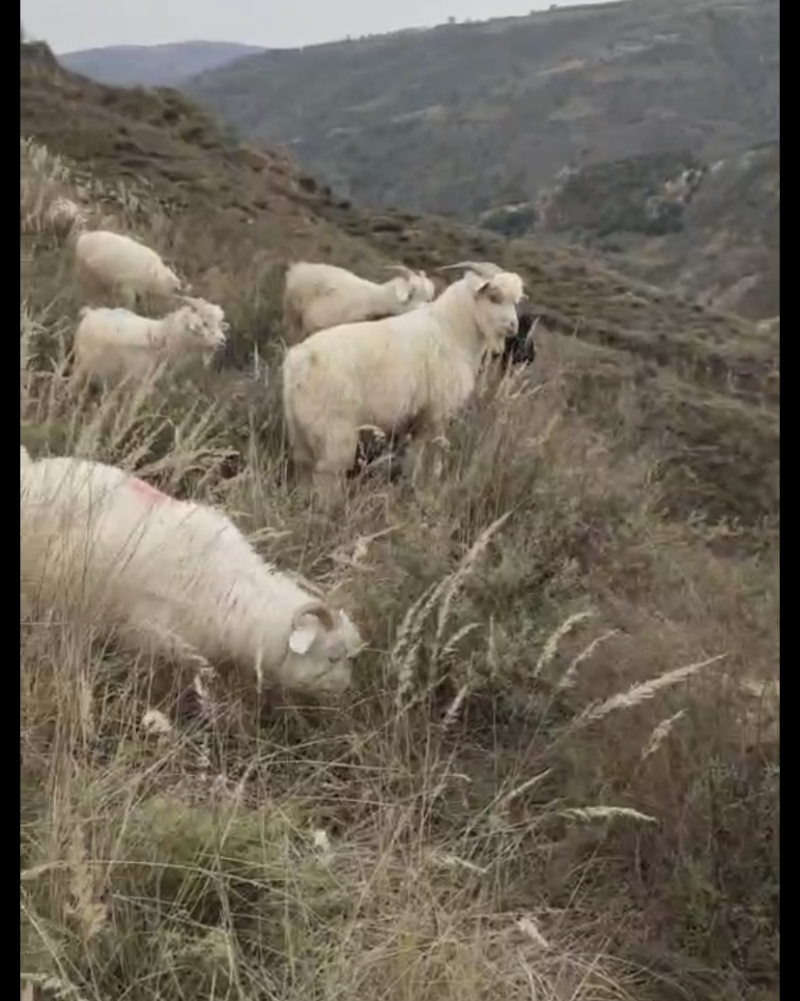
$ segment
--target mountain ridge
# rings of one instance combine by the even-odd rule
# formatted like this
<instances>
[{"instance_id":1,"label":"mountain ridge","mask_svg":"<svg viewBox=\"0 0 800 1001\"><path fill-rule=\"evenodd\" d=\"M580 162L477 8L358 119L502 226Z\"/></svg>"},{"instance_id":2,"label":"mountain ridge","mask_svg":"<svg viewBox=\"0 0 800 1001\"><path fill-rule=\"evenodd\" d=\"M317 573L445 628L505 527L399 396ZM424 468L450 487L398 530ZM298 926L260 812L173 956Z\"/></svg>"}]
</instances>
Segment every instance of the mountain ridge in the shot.
<instances>
[{"instance_id":1,"label":"mountain ridge","mask_svg":"<svg viewBox=\"0 0 800 1001\"><path fill-rule=\"evenodd\" d=\"M231 61L266 51L264 47L234 42L211 41L198 39L181 42L150 45L117 45L77 50L55 54L58 61L67 69L103 83L116 86L171 86L201 72L217 68Z\"/></svg>"}]
</instances>

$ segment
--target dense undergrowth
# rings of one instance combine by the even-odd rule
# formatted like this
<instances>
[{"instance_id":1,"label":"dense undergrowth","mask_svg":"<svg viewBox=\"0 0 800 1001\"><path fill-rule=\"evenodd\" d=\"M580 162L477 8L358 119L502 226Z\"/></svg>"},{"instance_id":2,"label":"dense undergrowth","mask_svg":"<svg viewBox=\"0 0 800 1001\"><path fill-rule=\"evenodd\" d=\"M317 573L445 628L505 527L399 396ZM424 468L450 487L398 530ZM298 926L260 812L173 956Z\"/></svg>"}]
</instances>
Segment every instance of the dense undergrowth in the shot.
<instances>
[{"instance_id":1,"label":"dense undergrowth","mask_svg":"<svg viewBox=\"0 0 800 1001\"><path fill-rule=\"evenodd\" d=\"M138 662L99 644L85 623L21 615L21 979L44 997L175 1001L186 998L426 1001L777 999L779 979L778 550L772 534L739 548L735 529L694 516L678 520L662 500L658 448L632 447L625 430L634 386L603 405L616 410L616 424L571 405L578 373L569 338L543 337L533 377L523 373L485 390L452 429L444 480L388 486L377 478L354 484L335 519L312 513L287 478L276 378L276 272L253 277L218 269L208 284L231 303L233 352L218 371L179 383L162 381L96 398L70 389L67 356L77 306L65 247L41 222L56 194L78 194L65 164L41 147L21 142L21 440L34 455L75 454L118 463L177 493L223 506L270 559L317 582L350 611L369 641L352 691L339 705L302 703L275 692L259 707L252 691L217 693L212 735L184 721L165 693L165 665ZM163 251L180 244L179 223L154 213L136 234ZM121 228L131 225L133 194L122 194L111 218Z\"/></svg>"}]
</instances>

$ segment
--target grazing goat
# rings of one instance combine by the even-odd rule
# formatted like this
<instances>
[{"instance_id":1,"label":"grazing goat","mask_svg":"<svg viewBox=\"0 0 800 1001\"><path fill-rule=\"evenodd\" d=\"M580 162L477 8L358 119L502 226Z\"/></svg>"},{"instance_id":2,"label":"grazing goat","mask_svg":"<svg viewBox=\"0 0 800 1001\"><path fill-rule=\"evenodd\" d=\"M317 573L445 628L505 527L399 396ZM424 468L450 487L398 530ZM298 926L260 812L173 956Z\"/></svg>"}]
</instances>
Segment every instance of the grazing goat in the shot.
<instances>
[{"instance_id":1,"label":"grazing goat","mask_svg":"<svg viewBox=\"0 0 800 1001\"><path fill-rule=\"evenodd\" d=\"M227 515L208 506L173 499L129 473L112 466L69 457L24 462L21 447L21 590L30 599L87 610L97 625L116 634L126 645L185 656L194 652L209 661L231 661L252 674L260 687L265 679L288 688L339 693L351 684L350 660L364 644L351 619L261 559Z\"/></svg>"},{"instance_id":2,"label":"grazing goat","mask_svg":"<svg viewBox=\"0 0 800 1001\"><path fill-rule=\"evenodd\" d=\"M134 309L138 295L152 295L168 298L182 291L190 291L181 278L167 266L155 251L129 236L105 230L80 231L74 244L75 264L77 277L90 296L112 294L120 297L124 305Z\"/></svg>"},{"instance_id":3,"label":"grazing goat","mask_svg":"<svg viewBox=\"0 0 800 1001\"><path fill-rule=\"evenodd\" d=\"M286 274L283 302L283 330L286 343L293 344L320 330L346 323L379 319L388 316L401 314L433 299L436 291L433 283L424 272L415 272L402 265L390 266L399 274L382 284L371 282L343 268L322 263L296 262L289 267Z\"/></svg>"}]
</instances>

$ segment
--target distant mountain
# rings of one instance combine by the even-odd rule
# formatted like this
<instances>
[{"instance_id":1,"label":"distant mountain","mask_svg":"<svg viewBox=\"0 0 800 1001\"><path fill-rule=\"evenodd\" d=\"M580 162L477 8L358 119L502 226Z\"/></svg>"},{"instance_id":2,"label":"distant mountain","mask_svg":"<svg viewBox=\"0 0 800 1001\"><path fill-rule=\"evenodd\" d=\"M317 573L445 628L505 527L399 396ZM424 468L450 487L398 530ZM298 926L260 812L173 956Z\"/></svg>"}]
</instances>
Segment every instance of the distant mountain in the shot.
<instances>
[{"instance_id":1,"label":"distant mountain","mask_svg":"<svg viewBox=\"0 0 800 1001\"><path fill-rule=\"evenodd\" d=\"M497 205L531 200L564 169L645 154L686 150L710 163L780 137L780 4L775 0L629 0L589 6L558 7L521 17L455 24L288 50L274 50L201 74L181 87L244 134L267 145L288 143L301 163L344 196L372 206L397 206L420 212L448 212L470 221Z\"/></svg>"},{"instance_id":2,"label":"distant mountain","mask_svg":"<svg viewBox=\"0 0 800 1001\"><path fill-rule=\"evenodd\" d=\"M218 68L241 57L262 53L266 50L262 47L236 43L197 40L178 43L147 46L139 45L123 45L81 50L58 55L59 62L67 69L106 84L116 86L174 86L192 76Z\"/></svg>"}]
</instances>

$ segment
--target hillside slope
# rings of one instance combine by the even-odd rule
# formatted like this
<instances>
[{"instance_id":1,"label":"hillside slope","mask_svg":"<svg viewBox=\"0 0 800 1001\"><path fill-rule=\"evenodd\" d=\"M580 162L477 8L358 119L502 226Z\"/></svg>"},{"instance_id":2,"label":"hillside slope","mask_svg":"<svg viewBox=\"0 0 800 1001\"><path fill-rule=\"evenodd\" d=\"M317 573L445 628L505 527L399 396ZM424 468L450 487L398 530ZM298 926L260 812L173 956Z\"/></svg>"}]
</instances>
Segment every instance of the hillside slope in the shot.
<instances>
[{"instance_id":1,"label":"hillside slope","mask_svg":"<svg viewBox=\"0 0 800 1001\"><path fill-rule=\"evenodd\" d=\"M323 248L356 268L386 260L361 241L347 235L313 209L320 198L309 199L302 177L285 155L237 145L215 121L176 90L116 89L72 74L62 69L46 46L22 46L20 69L20 134L34 137L87 169L87 176L128 186L142 197L133 214L145 220L152 206L182 223L170 237L172 254L187 257L187 269L197 278L219 265L219 247L225 246L228 267L235 271L249 267L255 272L288 257L312 254Z\"/></svg>"},{"instance_id":2,"label":"hillside slope","mask_svg":"<svg viewBox=\"0 0 800 1001\"><path fill-rule=\"evenodd\" d=\"M777 337L612 272L586 252L497 237L451 220L354 210L278 154L236 145L212 120L174 91L121 91L73 76L40 44L21 47L21 130L20 149L20 439L33 456L74 455L119 465L172 495L221 508L275 566L308 579L356 621L368 644L354 665L353 686L335 705L276 690L256 692L253 664L208 663L168 632L170 657L140 655L105 637L102 616L118 576L104 575L95 601L87 574L66 589L64 610L43 601L32 566L45 550L21 494L20 711L20 996L43 991L93 1001L184 1001L188 998L389 1001L765 1001L780 997L779 391ZM295 255L343 263L380 278L380 264L399 258L430 267L465 257L497 259L521 270L541 318L535 366L499 383L490 378L448 428L442 477L421 472L415 483L368 475L353 483L335 512L319 512L288 471L280 395L280 295L284 263ZM47 221L54 199L80 200L92 224L129 232L154 247L227 311L231 351L206 370L87 393L70 378L69 351L81 300L73 280L69 241ZM157 628L167 590L153 553L153 584L143 596ZM254 632L271 619L270 606L257 609ZM245 612L237 598L227 625Z\"/></svg>"},{"instance_id":3,"label":"hillside slope","mask_svg":"<svg viewBox=\"0 0 800 1001\"><path fill-rule=\"evenodd\" d=\"M526 17L457 25L258 55L185 82L184 89L254 139L268 144L290 143L299 160L345 194L367 204L451 213L468 218L504 201L529 200L567 164L596 162L667 149L685 149L711 161L779 136L780 6L775 0L634 0L627 2L536 12Z\"/></svg>"},{"instance_id":4,"label":"hillside slope","mask_svg":"<svg viewBox=\"0 0 800 1001\"><path fill-rule=\"evenodd\" d=\"M116 45L68 52L58 55L59 62L67 69L103 83L118 86L173 86L194 75L217 68L233 60L264 51L262 47L236 43L193 40L179 43L152 45Z\"/></svg>"},{"instance_id":5,"label":"hillside slope","mask_svg":"<svg viewBox=\"0 0 800 1001\"><path fill-rule=\"evenodd\" d=\"M734 516L752 524L777 517L779 438L779 336L758 334L752 325L726 314L707 312L687 300L609 271L600 261L570 248L554 249L523 240L511 242L453 221L402 214L370 215L341 202L279 155L227 144L215 123L174 91L144 92L116 90L72 76L45 59L21 61L21 130L91 169L98 177L127 182L144 191L141 212L146 219L148 198L181 223L170 234L168 249L196 284L221 297L241 331L235 350L239 358L278 339L277 313L281 267L287 259L302 257L332 260L379 279L381 266L395 259L430 268L464 258L492 259L519 270L546 325L562 333L577 334L594 389L588 391L582 376L575 381L575 406L594 411L598 420L617 420L608 400L625 387L637 385L637 440L658 442L665 475L674 475L673 504L683 512L698 504L714 516ZM225 247L225 271L251 292L273 274L262 294L273 303L254 320L252 302L222 277L221 245Z\"/></svg>"}]
</instances>

